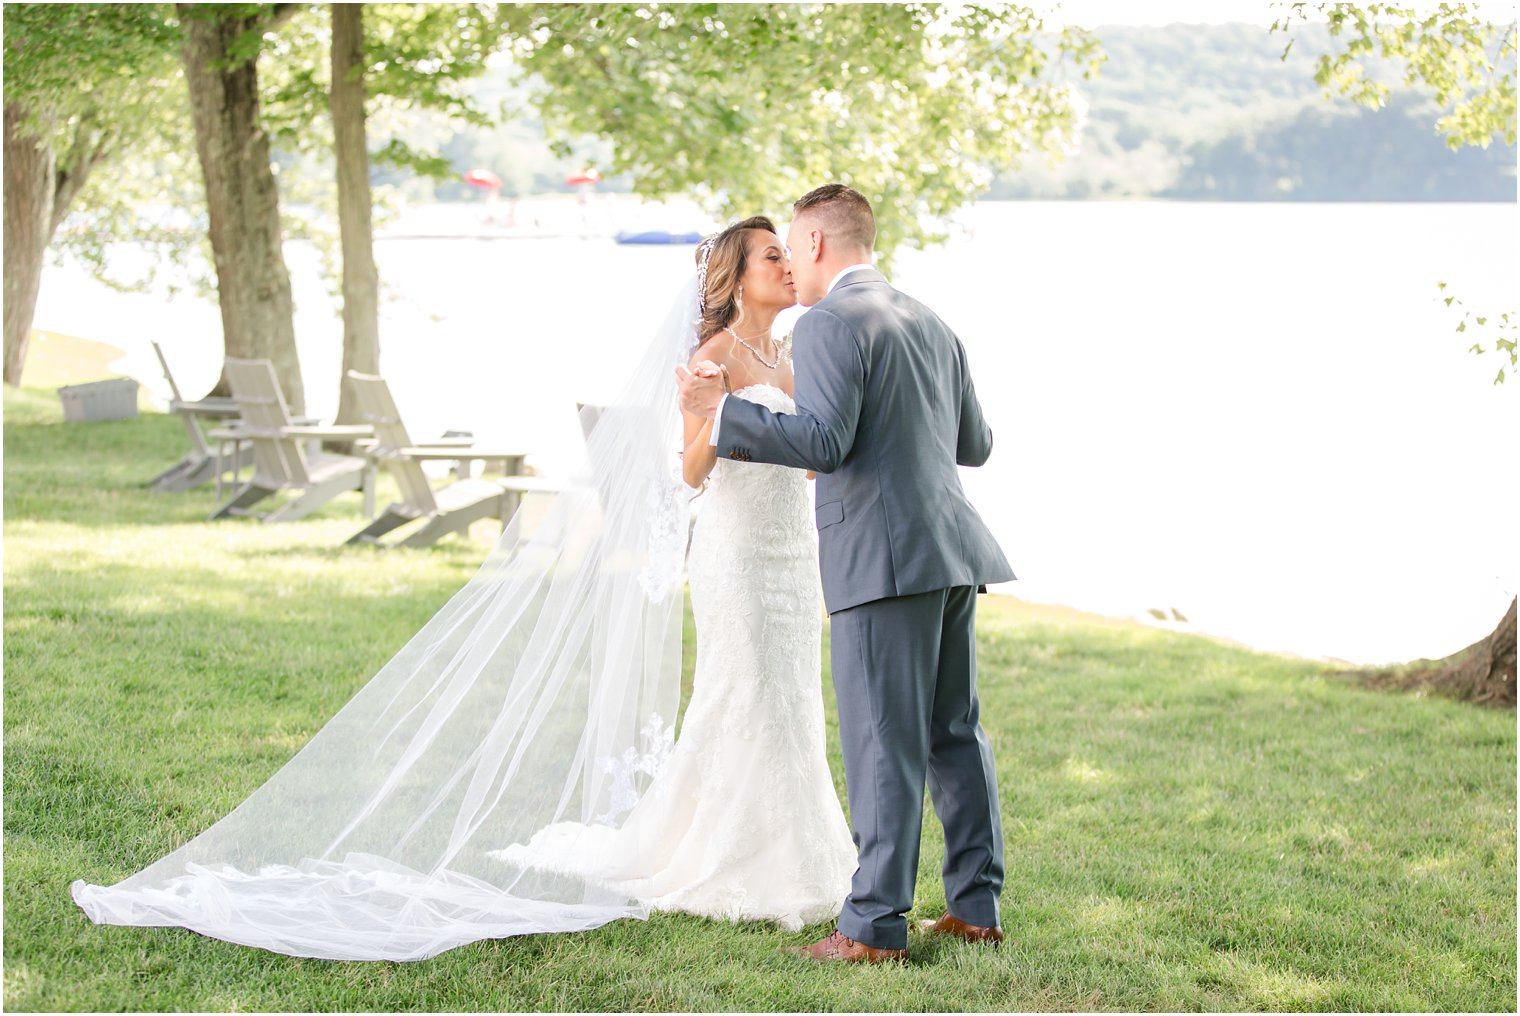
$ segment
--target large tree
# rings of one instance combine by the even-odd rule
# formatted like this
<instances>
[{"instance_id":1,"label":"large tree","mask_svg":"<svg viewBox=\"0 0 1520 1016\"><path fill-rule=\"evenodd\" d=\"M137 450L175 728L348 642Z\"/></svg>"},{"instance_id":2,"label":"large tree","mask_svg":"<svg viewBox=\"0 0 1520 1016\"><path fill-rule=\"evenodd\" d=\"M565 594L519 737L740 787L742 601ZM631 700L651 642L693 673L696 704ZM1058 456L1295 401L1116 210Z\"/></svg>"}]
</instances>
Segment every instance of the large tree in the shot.
<instances>
[{"instance_id":1,"label":"large tree","mask_svg":"<svg viewBox=\"0 0 1520 1016\"><path fill-rule=\"evenodd\" d=\"M364 36L362 3L331 4L331 67L330 106L333 126L338 210L342 251L343 335L342 370L379 374L379 283L373 248L369 162L366 128L363 46ZM337 422L355 422L358 416L349 386L342 382Z\"/></svg>"},{"instance_id":2,"label":"large tree","mask_svg":"<svg viewBox=\"0 0 1520 1016\"><path fill-rule=\"evenodd\" d=\"M943 235L943 218L984 189L995 169L1073 144L1081 126L1081 109L1066 79L1094 71L1101 60L1093 37L1074 29L1048 36L1033 9L1009 6L779 4L619 5L376 4L327 12L289 4L180 5L185 71L204 177L228 355L274 358L292 404L302 403L274 175L268 171L271 146L309 162L334 157L338 212L345 254L345 365L374 369L379 339L372 312L375 275L363 220L371 202L362 157L439 172L446 165L391 138L373 148L365 128L376 109L427 108L478 128L489 120L458 87L510 38L510 52L563 150L587 134L608 140L614 153L609 170L630 175L640 193L658 197L696 193L717 212L783 212L794 197L822 180L844 180L871 194L882 209L879 246L886 257L901 243L925 244ZM260 74L259 54L272 53L262 78Z\"/></svg>"},{"instance_id":3,"label":"large tree","mask_svg":"<svg viewBox=\"0 0 1520 1016\"><path fill-rule=\"evenodd\" d=\"M985 189L994 173L1037 153L1055 153L1076 142L1083 114L1066 78L1071 70L1092 74L1103 59L1093 36L1074 27L1049 35L1035 10L1015 5L857 4L650 4L511 5L501 9L516 40L513 55L534 84L537 104L561 140L590 133L612 142L612 171L631 175L637 192L654 197L696 193L725 214L786 213L792 200L823 181L848 182L878 204L879 251L887 257L901 244L921 245L944 237L943 219Z\"/></svg>"},{"instance_id":4,"label":"large tree","mask_svg":"<svg viewBox=\"0 0 1520 1016\"><path fill-rule=\"evenodd\" d=\"M18 102L7 102L4 111L4 382L19 386L28 349L32 322L39 291L44 254L52 234L56 189L56 157L49 142L27 132L28 108Z\"/></svg>"},{"instance_id":5,"label":"large tree","mask_svg":"<svg viewBox=\"0 0 1520 1016\"><path fill-rule=\"evenodd\" d=\"M4 192L5 196L4 277L4 381L19 386L27 352L46 250L85 185L103 164L169 126L160 96L175 74L175 34L153 4L5 4Z\"/></svg>"},{"instance_id":6,"label":"large tree","mask_svg":"<svg viewBox=\"0 0 1520 1016\"><path fill-rule=\"evenodd\" d=\"M14 5L20 13L7 12L7 97L67 87L112 98L105 113L124 105L78 73L80 65L98 58L104 80L132 85L126 94L180 134L172 140L191 153L189 164L159 136L153 145L114 145L134 159L106 184L87 190L84 210L54 200L54 223L73 209L81 212L61 244L109 284L133 286L147 280L115 277L110 250L115 243L140 243L204 278L200 253L209 254L211 288L221 303L228 355L275 359L293 408L304 402L280 237L313 240L343 279L345 368L375 370L378 356L378 283L370 240L370 162L375 161L443 175L450 169L444 160L387 136L372 154L367 131L368 110L428 109L475 128L491 127L492 119L457 88L460 80L480 72L501 43L504 27L490 4L318 5L315 4ZM25 245L29 231L19 228L7 246L8 321L34 301L19 298L38 277L47 236ZM158 77L133 47L100 35L101 10L116 9L159 43ZM161 211L166 199L194 217L210 212L210 234L199 242L179 228L165 225ZM31 135L8 133L10 176L29 170L28 156L52 157L52 148L21 147ZM339 238L332 238L325 220L282 213L280 190L339 219ZM57 175L70 199L88 174L61 170ZM272 158L304 170L277 187ZM32 275L10 269L13 261L35 265ZM6 185L13 204L30 192ZM35 200L10 212L18 223ZM13 255L24 246L35 256L18 260ZM333 167L326 181L310 172ZM353 414L345 398L339 413ZM10 124L21 107L12 103Z\"/></svg>"},{"instance_id":7,"label":"large tree","mask_svg":"<svg viewBox=\"0 0 1520 1016\"><path fill-rule=\"evenodd\" d=\"M480 127L492 126L492 120L456 88L459 82L481 72L502 41L502 27L491 4L414 5L334 4L330 8L330 77L325 98L330 113L342 257L343 369L376 374L380 370L379 283L372 242L372 203L368 119L371 104L386 112L425 109ZM291 75L278 95L274 129L293 149L310 151L326 141L306 112L323 102L321 75ZM436 174L450 172L445 161L389 137L377 155L380 161ZM341 386L337 422L359 422L351 391Z\"/></svg>"},{"instance_id":8,"label":"large tree","mask_svg":"<svg viewBox=\"0 0 1520 1016\"><path fill-rule=\"evenodd\" d=\"M304 412L304 387L296 350L290 278L284 259L277 181L271 166L269 141L259 117L258 59L264 33L295 10L293 5L223 4L180 4L175 5L181 22L184 71L195 126L196 144L203 174L226 354L231 357L272 360L288 406L297 414Z\"/></svg>"}]
</instances>

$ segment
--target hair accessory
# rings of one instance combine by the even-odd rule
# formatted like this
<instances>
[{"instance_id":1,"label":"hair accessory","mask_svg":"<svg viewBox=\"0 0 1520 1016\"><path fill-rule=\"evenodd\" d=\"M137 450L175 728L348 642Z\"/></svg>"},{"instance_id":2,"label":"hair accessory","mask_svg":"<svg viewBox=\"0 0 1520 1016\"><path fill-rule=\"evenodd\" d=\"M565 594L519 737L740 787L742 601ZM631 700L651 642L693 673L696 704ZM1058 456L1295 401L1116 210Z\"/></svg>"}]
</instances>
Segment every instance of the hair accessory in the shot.
<instances>
[{"instance_id":1,"label":"hair accessory","mask_svg":"<svg viewBox=\"0 0 1520 1016\"><path fill-rule=\"evenodd\" d=\"M703 241L699 250L700 258L697 274L697 296L700 314L705 315L706 311L706 287L709 261L712 250L722 232L709 237Z\"/></svg>"}]
</instances>

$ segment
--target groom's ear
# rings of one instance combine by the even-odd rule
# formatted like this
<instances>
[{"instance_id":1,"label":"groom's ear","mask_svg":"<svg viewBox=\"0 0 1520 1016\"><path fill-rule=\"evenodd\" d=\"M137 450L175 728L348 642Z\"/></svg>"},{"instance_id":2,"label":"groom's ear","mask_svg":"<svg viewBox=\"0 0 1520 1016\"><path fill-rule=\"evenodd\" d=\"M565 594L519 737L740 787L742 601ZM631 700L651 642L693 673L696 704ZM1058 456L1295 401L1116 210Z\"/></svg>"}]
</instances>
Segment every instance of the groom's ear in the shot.
<instances>
[{"instance_id":1,"label":"groom's ear","mask_svg":"<svg viewBox=\"0 0 1520 1016\"><path fill-rule=\"evenodd\" d=\"M786 240L789 250L789 254L794 260L805 256L808 261L816 261L820 258L822 250L822 232L816 228L810 228L810 224L804 219L795 219L789 226Z\"/></svg>"}]
</instances>

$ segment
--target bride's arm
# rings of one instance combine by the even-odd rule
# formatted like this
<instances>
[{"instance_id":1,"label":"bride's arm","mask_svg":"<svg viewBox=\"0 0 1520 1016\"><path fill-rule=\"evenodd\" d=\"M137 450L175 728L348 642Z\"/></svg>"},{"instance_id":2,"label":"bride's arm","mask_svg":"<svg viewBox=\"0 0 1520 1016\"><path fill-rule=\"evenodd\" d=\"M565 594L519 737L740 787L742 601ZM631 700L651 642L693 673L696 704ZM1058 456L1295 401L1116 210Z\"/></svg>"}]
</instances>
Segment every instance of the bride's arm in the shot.
<instances>
[{"instance_id":1,"label":"bride's arm","mask_svg":"<svg viewBox=\"0 0 1520 1016\"><path fill-rule=\"evenodd\" d=\"M688 486L694 489L701 488L715 465L717 458L716 450L711 441L714 419L698 416L682 411L684 433L683 468L683 479ZM699 350L692 357L687 369L694 369L699 362L715 358L713 349L705 353Z\"/></svg>"},{"instance_id":2,"label":"bride's arm","mask_svg":"<svg viewBox=\"0 0 1520 1016\"><path fill-rule=\"evenodd\" d=\"M683 478L688 486L694 489L700 488L711 472L716 462L716 449L710 443L713 420L682 412L685 444L682 466Z\"/></svg>"}]
</instances>

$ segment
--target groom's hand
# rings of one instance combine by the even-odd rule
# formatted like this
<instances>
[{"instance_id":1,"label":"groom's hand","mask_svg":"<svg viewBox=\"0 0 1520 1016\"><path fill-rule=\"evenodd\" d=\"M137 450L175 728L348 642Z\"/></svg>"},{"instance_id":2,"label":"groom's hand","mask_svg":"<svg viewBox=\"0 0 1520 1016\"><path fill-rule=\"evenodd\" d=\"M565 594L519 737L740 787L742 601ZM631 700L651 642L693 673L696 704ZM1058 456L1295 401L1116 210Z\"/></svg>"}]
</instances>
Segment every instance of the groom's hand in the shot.
<instances>
[{"instance_id":1,"label":"groom's hand","mask_svg":"<svg viewBox=\"0 0 1520 1016\"><path fill-rule=\"evenodd\" d=\"M724 390L719 366L711 361L703 361L697 364L694 371L684 366L677 366L676 371L680 403L683 411L695 416L706 418L713 417Z\"/></svg>"}]
</instances>

